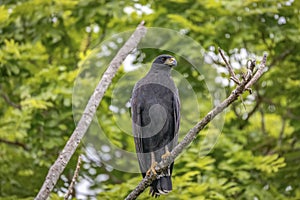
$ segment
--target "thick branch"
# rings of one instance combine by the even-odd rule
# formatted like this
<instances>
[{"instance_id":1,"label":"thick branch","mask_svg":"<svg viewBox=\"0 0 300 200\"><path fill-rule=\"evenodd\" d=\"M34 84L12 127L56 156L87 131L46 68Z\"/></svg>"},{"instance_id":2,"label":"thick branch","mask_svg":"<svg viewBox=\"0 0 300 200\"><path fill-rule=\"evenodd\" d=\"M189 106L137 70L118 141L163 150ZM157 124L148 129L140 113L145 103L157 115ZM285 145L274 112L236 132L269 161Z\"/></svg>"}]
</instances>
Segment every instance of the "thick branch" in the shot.
<instances>
[{"instance_id":1,"label":"thick branch","mask_svg":"<svg viewBox=\"0 0 300 200\"><path fill-rule=\"evenodd\" d=\"M267 56L265 54L259 68L253 77L249 76L244 79L236 88L224 101L214 108L199 122L191 129L183 139L172 151L170 155L167 159L163 160L157 165L155 169L158 174L169 166L175 159L196 137L199 132L211 121L220 113L232 103L243 93L255 83L262 75L264 71L266 64L266 60ZM143 179L137 186L125 199L128 200L132 200L137 198L152 182L156 177L151 171L151 174Z\"/></svg>"},{"instance_id":2,"label":"thick branch","mask_svg":"<svg viewBox=\"0 0 300 200\"><path fill-rule=\"evenodd\" d=\"M34 200L45 200L49 197L50 193L53 189L58 180L60 175L63 171L87 130L90 124L99 104L103 97L105 92L108 88L119 67L130 52L135 49L142 38L146 33L146 29L144 26L144 22L142 22L120 50L118 52L103 75L94 92L90 98L82 116L79 122L65 146L64 148L55 162L50 168L47 175L42 187Z\"/></svg>"}]
</instances>

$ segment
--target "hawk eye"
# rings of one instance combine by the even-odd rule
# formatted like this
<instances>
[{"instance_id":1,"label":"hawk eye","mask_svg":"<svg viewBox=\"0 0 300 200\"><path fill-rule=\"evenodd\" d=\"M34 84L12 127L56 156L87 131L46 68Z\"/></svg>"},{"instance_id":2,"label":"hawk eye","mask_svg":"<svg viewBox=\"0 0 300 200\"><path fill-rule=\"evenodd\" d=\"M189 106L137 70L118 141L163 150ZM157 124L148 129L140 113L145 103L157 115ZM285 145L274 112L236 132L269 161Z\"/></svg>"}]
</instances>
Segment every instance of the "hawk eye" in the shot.
<instances>
[{"instance_id":1,"label":"hawk eye","mask_svg":"<svg viewBox=\"0 0 300 200\"><path fill-rule=\"evenodd\" d=\"M163 57L160 59L164 62L166 59L167 58Z\"/></svg>"}]
</instances>

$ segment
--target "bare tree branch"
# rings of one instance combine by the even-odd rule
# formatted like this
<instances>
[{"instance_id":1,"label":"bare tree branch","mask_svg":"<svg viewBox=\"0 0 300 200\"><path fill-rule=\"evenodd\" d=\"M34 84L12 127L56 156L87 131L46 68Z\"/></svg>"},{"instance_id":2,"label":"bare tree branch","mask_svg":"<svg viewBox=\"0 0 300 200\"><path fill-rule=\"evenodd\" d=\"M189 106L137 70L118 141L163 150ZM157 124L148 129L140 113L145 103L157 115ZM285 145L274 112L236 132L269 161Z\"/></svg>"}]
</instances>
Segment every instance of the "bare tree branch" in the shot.
<instances>
[{"instance_id":1,"label":"bare tree branch","mask_svg":"<svg viewBox=\"0 0 300 200\"><path fill-rule=\"evenodd\" d=\"M227 69L228 70L231 77L229 78L232 80L238 85L240 84L240 82L236 76L234 72L233 68L230 64L226 59L221 49L222 48L218 48L218 50L221 56L225 63L225 65Z\"/></svg>"},{"instance_id":2,"label":"bare tree branch","mask_svg":"<svg viewBox=\"0 0 300 200\"><path fill-rule=\"evenodd\" d=\"M291 108L286 108L286 113L284 115L291 119L297 120L300 121L300 116L297 115L293 113L293 109Z\"/></svg>"},{"instance_id":3,"label":"bare tree branch","mask_svg":"<svg viewBox=\"0 0 300 200\"><path fill-rule=\"evenodd\" d=\"M255 105L250 112L247 113L247 117L243 120L241 126L240 124L239 128L241 131L247 123L251 116L256 112L259 107L261 103L261 101L257 100Z\"/></svg>"},{"instance_id":4,"label":"bare tree branch","mask_svg":"<svg viewBox=\"0 0 300 200\"><path fill-rule=\"evenodd\" d=\"M45 200L49 197L50 193L53 189L58 180L60 175L63 171L87 130L90 124L99 104L103 97L105 92L108 88L119 67L130 52L135 49L142 38L146 33L146 29L144 26L144 22L142 22L120 50L118 52L103 75L94 92L90 98L81 118L79 122L68 141L55 162L50 168L47 175L42 187L39 192L35 198L35 200Z\"/></svg>"},{"instance_id":5,"label":"bare tree branch","mask_svg":"<svg viewBox=\"0 0 300 200\"><path fill-rule=\"evenodd\" d=\"M265 70L267 55L264 55L261 63L259 67L254 76L247 75L240 83L225 100L214 108L199 122L192 128L178 145L174 148L169 156L158 164L155 169L157 173L159 173L168 167L183 150L195 139L197 135L207 124L232 103L237 100L240 95L242 94L249 88L261 77ZM156 179L156 175L151 171L150 175L145 177L136 187L124 200L133 200L137 198L152 182L152 181Z\"/></svg>"},{"instance_id":6,"label":"bare tree branch","mask_svg":"<svg viewBox=\"0 0 300 200\"><path fill-rule=\"evenodd\" d=\"M267 56L265 53L262 59L261 63L258 69L254 75L246 85L245 89L246 87L246 89L251 88L252 85L258 81L258 80L262 75L265 71L266 62L267 58Z\"/></svg>"},{"instance_id":7,"label":"bare tree branch","mask_svg":"<svg viewBox=\"0 0 300 200\"><path fill-rule=\"evenodd\" d=\"M2 98L4 99L6 103L13 107L18 109L21 110L21 105L15 103L11 101L11 100L8 95L3 92L0 93ZM0 90L2 90L2 86L0 86Z\"/></svg>"},{"instance_id":8,"label":"bare tree branch","mask_svg":"<svg viewBox=\"0 0 300 200\"><path fill-rule=\"evenodd\" d=\"M21 147L25 150L28 151L29 149L26 144L16 141L11 141L4 139L0 138L0 143L4 143L10 145L15 145Z\"/></svg>"},{"instance_id":9,"label":"bare tree branch","mask_svg":"<svg viewBox=\"0 0 300 200\"><path fill-rule=\"evenodd\" d=\"M281 116L282 125L281 128L279 135L278 142L277 143L280 148L282 146L283 136L285 131L286 125L286 120L284 116Z\"/></svg>"},{"instance_id":10,"label":"bare tree branch","mask_svg":"<svg viewBox=\"0 0 300 200\"><path fill-rule=\"evenodd\" d=\"M256 113L257 109L259 109L261 104L263 103L263 101L259 92L259 87L260 86L256 85L254 86L256 91L257 91L256 94L255 101L254 99L255 104L251 111L248 112L246 118L245 118L243 119L243 117L241 115L237 115L238 114L235 108L232 110L236 113L237 117L241 118L242 119L244 120L241 123L239 127L240 130L244 128L244 127L248 122L252 115ZM234 104L233 105L234 107Z\"/></svg>"},{"instance_id":11,"label":"bare tree branch","mask_svg":"<svg viewBox=\"0 0 300 200\"><path fill-rule=\"evenodd\" d=\"M73 192L73 188L79 173L81 162L81 156L79 155L75 171L71 182L68 189L67 193L65 195L64 199L67 200L69 197Z\"/></svg>"},{"instance_id":12,"label":"bare tree branch","mask_svg":"<svg viewBox=\"0 0 300 200\"><path fill-rule=\"evenodd\" d=\"M262 132L266 137L267 133L266 129L265 116L264 111L261 107L261 109L259 109L259 111L261 115L261 130Z\"/></svg>"},{"instance_id":13,"label":"bare tree branch","mask_svg":"<svg viewBox=\"0 0 300 200\"><path fill-rule=\"evenodd\" d=\"M283 52L279 55L273 59L269 66L269 68L271 68L276 64L279 62L284 60L287 56L291 55L292 52L294 52L292 51L296 49L295 46L291 46L293 47L288 48Z\"/></svg>"}]
</instances>

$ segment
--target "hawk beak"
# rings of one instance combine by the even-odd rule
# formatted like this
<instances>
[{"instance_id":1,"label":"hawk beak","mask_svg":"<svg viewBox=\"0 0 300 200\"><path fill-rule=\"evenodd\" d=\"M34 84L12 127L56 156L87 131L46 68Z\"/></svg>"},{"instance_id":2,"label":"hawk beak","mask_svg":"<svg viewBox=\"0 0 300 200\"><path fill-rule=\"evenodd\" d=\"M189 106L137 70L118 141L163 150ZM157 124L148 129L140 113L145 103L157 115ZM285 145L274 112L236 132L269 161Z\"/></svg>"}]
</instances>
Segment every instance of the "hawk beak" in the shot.
<instances>
[{"instance_id":1,"label":"hawk beak","mask_svg":"<svg viewBox=\"0 0 300 200\"><path fill-rule=\"evenodd\" d=\"M171 57L172 58L168 58L165 62L164 64L171 66L177 66L177 62L175 58Z\"/></svg>"}]
</instances>

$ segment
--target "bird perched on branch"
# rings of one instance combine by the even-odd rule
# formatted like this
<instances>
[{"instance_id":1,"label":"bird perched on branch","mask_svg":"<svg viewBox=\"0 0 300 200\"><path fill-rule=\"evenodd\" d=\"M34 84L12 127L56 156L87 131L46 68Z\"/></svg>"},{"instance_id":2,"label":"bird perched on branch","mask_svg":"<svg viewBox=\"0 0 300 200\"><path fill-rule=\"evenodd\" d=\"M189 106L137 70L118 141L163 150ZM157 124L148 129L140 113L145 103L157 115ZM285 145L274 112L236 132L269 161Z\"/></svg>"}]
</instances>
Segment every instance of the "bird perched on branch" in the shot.
<instances>
[{"instance_id":1,"label":"bird perched on branch","mask_svg":"<svg viewBox=\"0 0 300 200\"><path fill-rule=\"evenodd\" d=\"M162 194L166 194L172 190L172 185L171 178L174 162L165 170L158 174L156 173L155 168L158 162L167 157L172 149L177 145L180 119L180 104L178 92L170 73L172 68L178 64L175 58L169 55L160 55L153 62L150 70L145 77L138 81L134 87L131 100L131 108L133 132L137 155L140 168L143 177L150 174L152 171L156 176L156 180L153 181L150 188L150 194L156 197Z\"/></svg>"}]
</instances>

